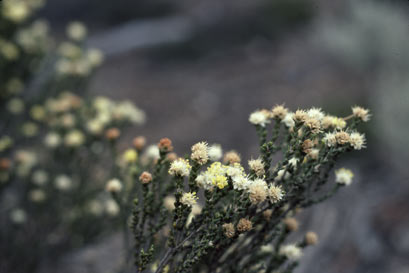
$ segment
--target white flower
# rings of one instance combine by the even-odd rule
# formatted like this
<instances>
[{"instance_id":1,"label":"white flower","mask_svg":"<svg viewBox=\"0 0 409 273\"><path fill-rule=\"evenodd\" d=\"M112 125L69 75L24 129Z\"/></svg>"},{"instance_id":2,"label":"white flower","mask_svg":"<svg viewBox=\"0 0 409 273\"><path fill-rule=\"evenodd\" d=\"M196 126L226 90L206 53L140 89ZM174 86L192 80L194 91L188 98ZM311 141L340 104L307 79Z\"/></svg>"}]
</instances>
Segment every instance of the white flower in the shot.
<instances>
[{"instance_id":1,"label":"white flower","mask_svg":"<svg viewBox=\"0 0 409 273\"><path fill-rule=\"evenodd\" d=\"M160 158L160 152L158 147L156 146L158 145L151 145L147 147L145 154L148 159L152 160L156 160Z\"/></svg>"},{"instance_id":2,"label":"white flower","mask_svg":"<svg viewBox=\"0 0 409 273\"><path fill-rule=\"evenodd\" d=\"M164 199L164 204L165 208L169 210L169 211L173 211L175 209L175 205L173 204L177 201L176 200L174 196L166 196Z\"/></svg>"},{"instance_id":3,"label":"white flower","mask_svg":"<svg viewBox=\"0 0 409 273\"><path fill-rule=\"evenodd\" d=\"M281 187L280 186L270 185L270 186L268 189L268 195L270 199L271 203L276 203L282 200L284 196L284 193Z\"/></svg>"},{"instance_id":4,"label":"white flower","mask_svg":"<svg viewBox=\"0 0 409 273\"><path fill-rule=\"evenodd\" d=\"M41 202L45 200L46 196L45 192L43 190L35 189L36 190L31 190L28 194L30 200L36 203L37 203Z\"/></svg>"},{"instance_id":5,"label":"white flower","mask_svg":"<svg viewBox=\"0 0 409 273\"><path fill-rule=\"evenodd\" d=\"M365 122L369 121L371 116L371 114L369 114L369 110L358 106L354 106L356 107L352 107L353 116L354 116L360 119Z\"/></svg>"},{"instance_id":6,"label":"white flower","mask_svg":"<svg viewBox=\"0 0 409 273\"><path fill-rule=\"evenodd\" d=\"M210 190L213 189L214 186L212 182L211 176L205 172L203 172L199 174L196 179L196 182L198 186L206 190Z\"/></svg>"},{"instance_id":7,"label":"white flower","mask_svg":"<svg viewBox=\"0 0 409 273\"><path fill-rule=\"evenodd\" d=\"M168 173L174 176L189 176L191 167L188 162L184 159L180 158L178 159L173 161L171 164Z\"/></svg>"},{"instance_id":8,"label":"white flower","mask_svg":"<svg viewBox=\"0 0 409 273\"><path fill-rule=\"evenodd\" d=\"M269 189L268 188L268 186L266 182L267 181L265 181L262 179L259 178L251 181L250 180L250 185L248 186L253 186L255 185L260 186L265 190Z\"/></svg>"},{"instance_id":9,"label":"white flower","mask_svg":"<svg viewBox=\"0 0 409 273\"><path fill-rule=\"evenodd\" d=\"M366 147L365 145L366 141L365 136L364 134L360 134L360 133L355 132L350 134L350 143L352 147L356 150L361 150L361 149Z\"/></svg>"},{"instance_id":10,"label":"white flower","mask_svg":"<svg viewBox=\"0 0 409 273\"><path fill-rule=\"evenodd\" d=\"M113 193L117 193L121 191L123 186L122 185L121 181L118 179L115 178L108 181L105 188L107 192Z\"/></svg>"},{"instance_id":11,"label":"white flower","mask_svg":"<svg viewBox=\"0 0 409 273\"><path fill-rule=\"evenodd\" d=\"M105 202L105 210L107 214L111 216L115 216L119 214L120 209L118 205L115 200L110 199Z\"/></svg>"},{"instance_id":12,"label":"white flower","mask_svg":"<svg viewBox=\"0 0 409 273\"><path fill-rule=\"evenodd\" d=\"M295 125L295 121L293 119L293 115L295 114L291 113L288 113L284 118L281 122L285 124L287 128L293 128Z\"/></svg>"},{"instance_id":13,"label":"white flower","mask_svg":"<svg viewBox=\"0 0 409 273\"><path fill-rule=\"evenodd\" d=\"M284 169L282 169L277 172L277 176L273 180L277 182L282 180L283 179L285 180L289 178L290 177L290 173Z\"/></svg>"},{"instance_id":14,"label":"white flower","mask_svg":"<svg viewBox=\"0 0 409 273\"><path fill-rule=\"evenodd\" d=\"M71 39L78 41L80 41L84 39L87 33L87 30L84 24L80 22L72 22L68 25L67 30L67 36Z\"/></svg>"},{"instance_id":15,"label":"white flower","mask_svg":"<svg viewBox=\"0 0 409 273\"><path fill-rule=\"evenodd\" d=\"M208 152L209 159L212 161L217 161L221 159L223 155L223 151L222 150L221 145L217 144L214 144L209 147Z\"/></svg>"},{"instance_id":16,"label":"white flower","mask_svg":"<svg viewBox=\"0 0 409 273\"><path fill-rule=\"evenodd\" d=\"M64 141L65 145L69 146L70 147L77 147L83 144L85 140L85 136L84 135L81 131L77 130L72 130L66 135Z\"/></svg>"},{"instance_id":17,"label":"white flower","mask_svg":"<svg viewBox=\"0 0 409 273\"><path fill-rule=\"evenodd\" d=\"M336 178L336 182L339 184L346 185L350 185L354 176L353 172L351 170L344 168L342 168L335 171Z\"/></svg>"},{"instance_id":18,"label":"white flower","mask_svg":"<svg viewBox=\"0 0 409 273\"><path fill-rule=\"evenodd\" d=\"M59 134L54 132L50 132L45 136L44 143L47 147L52 148L54 148L60 145L61 141L61 138Z\"/></svg>"},{"instance_id":19,"label":"white flower","mask_svg":"<svg viewBox=\"0 0 409 273\"><path fill-rule=\"evenodd\" d=\"M251 123L255 125L259 125L263 127L268 123L270 123L270 122L265 112L263 111L256 111L252 113L251 113L249 117L250 124Z\"/></svg>"},{"instance_id":20,"label":"white flower","mask_svg":"<svg viewBox=\"0 0 409 273\"><path fill-rule=\"evenodd\" d=\"M43 170L36 170L32 175L32 180L34 184L38 186L42 186L46 184L48 180L48 173Z\"/></svg>"},{"instance_id":21,"label":"white flower","mask_svg":"<svg viewBox=\"0 0 409 273\"><path fill-rule=\"evenodd\" d=\"M288 162L290 166L292 166L295 170L299 161L299 159L295 157L292 157Z\"/></svg>"},{"instance_id":22,"label":"white flower","mask_svg":"<svg viewBox=\"0 0 409 273\"><path fill-rule=\"evenodd\" d=\"M17 208L15 209L13 209L10 213L10 218L13 223L17 224L21 224L25 222L27 218L27 215L25 211L21 209Z\"/></svg>"},{"instance_id":23,"label":"white flower","mask_svg":"<svg viewBox=\"0 0 409 273\"><path fill-rule=\"evenodd\" d=\"M69 176L65 175L58 175L55 179L54 183L56 188L62 191L67 191L71 189L73 185L72 179Z\"/></svg>"},{"instance_id":24,"label":"white flower","mask_svg":"<svg viewBox=\"0 0 409 273\"><path fill-rule=\"evenodd\" d=\"M247 190L249 187L251 183L251 182L247 177L243 176L235 176L237 177L232 177L233 187L234 189L239 190Z\"/></svg>"},{"instance_id":25,"label":"white flower","mask_svg":"<svg viewBox=\"0 0 409 273\"><path fill-rule=\"evenodd\" d=\"M190 206L190 207L196 204L197 202L198 197L196 196L196 192L188 192L183 194L180 200L181 203L185 205Z\"/></svg>"},{"instance_id":26,"label":"white flower","mask_svg":"<svg viewBox=\"0 0 409 273\"><path fill-rule=\"evenodd\" d=\"M335 133L326 133L323 139L324 143L329 147L332 147L336 145L337 144L336 135Z\"/></svg>"},{"instance_id":27,"label":"white flower","mask_svg":"<svg viewBox=\"0 0 409 273\"><path fill-rule=\"evenodd\" d=\"M321 121L324 117L325 116L321 109L319 108L312 108L307 111L307 115L311 118Z\"/></svg>"},{"instance_id":28,"label":"white flower","mask_svg":"<svg viewBox=\"0 0 409 273\"><path fill-rule=\"evenodd\" d=\"M195 161L201 165L206 164L209 158L208 153L208 144L205 142L199 142L192 146L192 148L191 159Z\"/></svg>"},{"instance_id":29,"label":"white flower","mask_svg":"<svg viewBox=\"0 0 409 273\"><path fill-rule=\"evenodd\" d=\"M290 260L295 261L302 257L302 249L299 247L293 244L289 244L287 245L281 246L279 250L279 254L285 256Z\"/></svg>"}]
</instances>

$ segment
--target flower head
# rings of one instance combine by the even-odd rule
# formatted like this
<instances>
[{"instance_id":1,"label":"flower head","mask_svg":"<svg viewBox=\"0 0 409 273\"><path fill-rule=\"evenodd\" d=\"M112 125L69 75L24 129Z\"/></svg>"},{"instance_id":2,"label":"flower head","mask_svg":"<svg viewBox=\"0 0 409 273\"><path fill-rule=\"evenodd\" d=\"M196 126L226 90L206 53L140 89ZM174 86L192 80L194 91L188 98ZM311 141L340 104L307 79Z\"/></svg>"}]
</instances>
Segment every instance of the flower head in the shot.
<instances>
[{"instance_id":1,"label":"flower head","mask_svg":"<svg viewBox=\"0 0 409 273\"><path fill-rule=\"evenodd\" d=\"M316 233L311 231L310 231L305 234L305 243L308 245L316 245L318 241L318 237Z\"/></svg>"},{"instance_id":2,"label":"flower head","mask_svg":"<svg viewBox=\"0 0 409 273\"><path fill-rule=\"evenodd\" d=\"M121 191L123 186L122 185L121 181L118 179L114 178L110 180L107 183L105 188L107 192L113 193L117 193Z\"/></svg>"},{"instance_id":3,"label":"flower head","mask_svg":"<svg viewBox=\"0 0 409 273\"><path fill-rule=\"evenodd\" d=\"M200 142L192 146L191 151L192 149L191 158L191 159L195 161L201 165L206 164L209 158L208 153L208 144L205 142Z\"/></svg>"},{"instance_id":4,"label":"flower head","mask_svg":"<svg viewBox=\"0 0 409 273\"><path fill-rule=\"evenodd\" d=\"M133 149L128 149L124 152L123 157L124 161L127 163L133 163L137 161L138 157L138 156L137 152Z\"/></svg>"},{"instance_id":5,"label":"flower head","mask_svg":"<svg viewBox=\"0 0 409 273\"><path fill-rule=\"evenodd\" d=\"M276 119L280 119L280 120L284 119L288 112L288 109L283 106L285 105L276 105L276 106L272 108L272 112L271 114L272 118Z\"/></svg>"},{"instance_id":6,"label":"flower head","mask_svg":"<svg viewBox=\"0 0 409 273\"><path fill-rule=\"evenodd\" d=\"M227 164L231 164L231 165L235 163L240 163L241 161L240 155L235 151L230 151L225 153L223 161Z\"/></svg>"},{"instance_id":7,"label":"flower head","mask_svg":"<svg viewBox=\"0 0 409 273\"><path fill-rule=\"evenodd\" d=\"M236 227L237 227L237 231L239 231L241 233L246 232L251 230L253 226L251 221L245 218L241 218L238 223Z\"/></svg>"},{"instance_id":8,"label":"flower head","mask_svg":"<svg viewBox=\"0 0 409 273\"><path fill-rule=\"evenodd\" d=\"M218 144L212 144L208 149L208 155L210 160L212 161L216 161L221 159L223 155L223 152L221 146Z\"/></svg>"},{"instance_id":9,"label":"flower head","mask_svg":"<svg viewBox=\"0 0 409 273\"><path fill-rule=\"evenodd\" d=\"M264 127L266 126L266 124L270 123L270 121L267 112L258 110L250 114L249 119L250 123Z\"/></svg>"},{"instance_id":10,"label":"flower head","mask_svg":"<svg viewBox=\"0 0 409 273\"><path fill-rule=\"evenodd\" d=\"M350 170L345 168L341 168L335 171L336 178L336 182L339 184L346 185L350 185L354 176L353 172Z\"/></svg>"},{"instance_id":11,"label":"flower head","mask_svg":"<svg viewBox=\"0 0 409 273\"><path fill-rule=\"evenodd\" d=\"M270 186L268 189L268 194L271 203L276 203L282 200L284 196L284 192L280 186L270 185Z\"/></svg>"},{"instance_id":12,"label":"flower head","mask_svg":"<svg viewBox=\"0 0 409 273\"><path fill-rule=\"evenodd\" d=\"M352 107L353 116L360 119L361 120L365 122L369 121L371 116L368 109L364 109L364 108L357 106L353 106L355 107Z\"/></svg>"},{"instance_id":13,"label":"flower head","mask_svg":"<svg viewBox=\"0 0 409 273\"><path fill-rule=\"evenodd\" d=\"M187 160L183 159L184 158L179 158L171 163L169 170L169 174L173 175L174 176L189 176L191 168L191 167Z\"/></svg>"},{"instance_id":14,"label":"flower head","mask_svg":"<svg viewBox=\"0 0 409 273\"><path fill-rule=\"evenodd\" d=\"M327 133L326 133L323 139L323 140L326 145L326 146L330 147L334 147L337 143L336 134L331 132Z\"/></svg>"},{"instance_id":15,"label":"flower head","mask_svg":"<svg viewBox=\"0 0 409 273\"><path fill-rule=\"evenodd\" d=\"M180 200L181 203L187 206L189 206L191 207L197 203L198 196L197 198L196 193L197 192L188 192L183 194Z\"/></svg>"},{"instance_id":16,"label":"flower head","mask_svg":"<svg viewBox=\"0 0 409 273\"><path fill-rule=\"evenodd\" d=\"M289 244L287 245L281 246L279 250L279 254L286 257L290 260L295 261L302 257L302 252L301 248L293 244Z\"/></svg>"},{"instance_id":17,"label":"flower head","mask_svg":"<svg viewBox=\"0 0 409 273\"><path fill-rule=\"evenodd\" d=\"M356 133L358 132L354 132L350 134L350 139L349 141L352 147L356 150L361 150L361 149L366 147L365 145L366 141L365 136L364 134Z\"/></svg>"},{"instance_id":18,"label":"flower head","mask_svg":"<svg viewBox=\"0 0 409 273\"><path fill-rule=\"evenodd\" d=\"M257 158L259 159L253 159L248 161L248 164L251 170L254 171L255 174L260 177L264 175L265 171L264 168L264 164L261 158Z\"/></svg>"},{"instance_id":19,"label":"flower head","mask_svg":"<svg viewBox=\"0 0 409 273\"><path fill-rule=\"evenodd\" d=\"M224 225L223 223L222 229L223 227L224 235L228 238L233 238L235 235L235 228L233 224L231 223L225 223Z\"/></svg>"},{"instance_id":20,"label":"flower head","mask_svg":"<svg viewBox=\"0 0 409 273\"><path fill-rule=\"evenodd\" d=\"M142 184L147 184L151 182L152 180L152 175L148 172L144 171L140 176L139 179L140 180Z\"/></svg>"},{"instance_id":21,"label":"flower head","mask_svg":"<svg viewBox=\"0 0 409 273\"><path fill-rule=\"evenodd\" d=\"M162 151L169 152L173 151L172 141L168 138L163 138L159 141L158 146L159 150Z\"/></svg>"}]
</instances>

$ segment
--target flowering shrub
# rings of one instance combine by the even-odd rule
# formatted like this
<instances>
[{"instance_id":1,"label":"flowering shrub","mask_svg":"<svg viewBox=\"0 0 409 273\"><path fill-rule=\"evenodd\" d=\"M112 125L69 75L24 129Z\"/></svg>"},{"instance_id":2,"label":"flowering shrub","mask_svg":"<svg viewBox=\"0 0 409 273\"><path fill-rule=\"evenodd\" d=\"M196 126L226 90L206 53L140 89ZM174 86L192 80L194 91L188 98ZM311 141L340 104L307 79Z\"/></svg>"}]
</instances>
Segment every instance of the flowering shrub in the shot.
<instances>
[{"instance_id":1,"label":"flowering shrub","mask_svg":"<svg viewBox=\"0 0 409 273\"><path fill-rule=\"evenodd\" d=\"M344 153L365 148L365 136L355 130L358 124L370 120L369 110L353 106L351 115L345 118L328 115L316 108L291 112L281 104L270 110L259 110L250 115L249 120L255 127L259 137L260 157L248 161L248 171L242 166L240 155L234 151L225 153L223 159L220 146L210 146L205 142L200 142L192 146L191 155L179 159L173 152L173 147L170 139L162 139L158 145L159 156L139 178L140 183L123 183L132 186L132 195L127 191L121 191L122 186L115 184L113 194L121 210L132 209L131 229L134 239L134 249L128 252L134 253L137 272L291 272L296 267L305 247L316 244L318 239L314 232L309 232L300 240L290 243L286 237L299 227L295 217L299 210L323 201L332 196L342 187L352 182L353 172L344 168L335 171L335 184L328 181L337 159ZM131 176L127 175L122 179L133 180ZM268 127L273 122L272 130ZM133 205L128 201L133 198Z\"/></svg>"},{"instance_id":2,"label":"flowering shrub","mask_svg":"<svg viewBox=\"0 0 409 273\"><path fill-rule=\"evenodd\" d=\"M142 124L145 119L145 113L128 101L116 102L104 97L85 96L86 84L92 73L103 61L103 54L98 50L85 47L86 27L77 21L67 26L67 40L56 46L48 34L48 24L42 20L31 21L32 14L45 3L40 0L5 0L0 3L0 207L0 272L33 272L46 257L54 257L71 249L93 241L101 235L112 231L119 222L118 206L104 189L106 180L119 171L119 163L136 160L137 148L121 157L116 146L122 130L132 124ZM144 145L139 139L138 150ZM107 215L112 219L106 220Z\"/></svg>"}]
</instances>

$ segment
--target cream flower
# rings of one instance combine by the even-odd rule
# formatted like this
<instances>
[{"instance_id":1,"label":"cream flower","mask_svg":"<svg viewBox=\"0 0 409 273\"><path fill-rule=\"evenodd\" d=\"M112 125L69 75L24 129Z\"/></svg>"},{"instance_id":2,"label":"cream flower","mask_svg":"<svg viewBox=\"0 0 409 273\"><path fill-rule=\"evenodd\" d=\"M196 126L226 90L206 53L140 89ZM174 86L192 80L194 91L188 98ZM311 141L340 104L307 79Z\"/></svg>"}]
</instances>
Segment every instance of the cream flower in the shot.
<instances>
[{"instance_id":1,"label":"cream flower","mask_svg":"<svg viewBox=\"0 0 409 273\"><path fill-rule=\"evenodd\" d=\"M257 176L263 176L265 172L264 167L264 166L263 162L261 158L257 158L259 159L253 159L248 161L248 164L251 170L254 171Z\"/></svg>"},{"instance_id":2,"label":"cream flower","mask_svg":"<svg viewBox=\"0 0 409 273\"><path fill-rule=\"evenodd\" d=\"M121 181L118 179L114 178L110 180L107 183L105 188L107 192L113 193L117 193L121 191L123 187Z\"/></svg>"},{"instance_id":3,"label":"cream flower","mask_svg":"<svg viewBox=\"0 0 409 273\"><path fill-rule=\"evenodd\" d=\"M271 203L276 203L282 200L284 196L284 192L280 186L270 185L270 186L268 189L268 194Z\"/></svg>"},{"instance_id":4,"label":"cream flower","mask_svg":"<svg viewBox=\"0 0 409 273\"><path fill-rule=\"evenodd\" d=\"M181 203L183 204L191 207L197 203L198 196L197 198L196 193L197 192L188 192L183 194L180 200Z\"/></svg>"},{"instance_id":5,"label":"cream flower","mask_svg":"<svg viewBox=\"0 0 409 273\"><path fill-rule=\"evenodd\" d=\"M336 134L334 133L326 133L323 139L323 140L326 145L326 146L330 147L334 147L337 143Z\"/></svg>"},{"instance_id":6,"label":"cream flower","mask_svg":"<svg viewBox=\"0 0 409 273\"><path fill-rule=\"evenodd\" d=\"M284 256L288 258L290 260L295 261L300 259L302 255L302 249L294 244L290 244L282 246L281 246L279 250L279 254Z\"/></svg>"},{"instance_id":7,"label":"cream flower","mask_svg":"<svg viewBox=\"0 0 409 273\"><path fill-rule=\"evenodd\" d=\"M184 158L180 158L178 159L173 161L170 166L169 170L169 174L173 175L174 176L189 176L191 168L191 167L187 160L183 159Z\"/></svg>"},{"instance_id":8,"label":"cream flower","mask_svg":"<svg viewBox=\"0 0 409 273\"><path fill-rule=\"evenodd\" d=\"M267 116L265 111L261 111L259 110L250 114L249 119L250 123L254 124L255 125L259 125L263 127L267 126L265 125L271 122L270 121Z\"/></svg>"},{"instance_id":9,"label":"cream flower","mask_svg":"<svg viewBox=\"0 0 409 273\"><path fill-rule=\"evenodd\" d=\"M339 184L346 185L350 185L354 176L353 172L351 170L344 168L342 168L335 171L336 178L336 182Z\"/></svg>"},{"instance_id":10,"label":"cream flower","mask_svg":"<svg viewBox=\"0 0 409 273\"><path fill-rule=\"evenodd\" d=\"M223 155L223 151L222 150L221 145L217 144L212 144L208 149L208 155L210 160L213 161L217 161L221 159Z\"/></svg>"},{"instance_id":11,"label":"cream flower","mask_svg":"<svg viewBox=\"0 0 409 273\"><path fill-rule=\"evenodd\" d=\"M192 146L191 151L192 149L191 158L191 159L195 161L201 165L206 164L209 158L208 153L208 144L205 142L200 142Z\"/></svg>"},{"instance_id":12,"label":"cream flower","mask_svg":"<svg viewBox=\"0 0 409 273\"><path fill-rule=\"evenodd\" d=\"M325 116L321 109L322 108L312 108L307 111L307 114L310 118L315 119L319 121L321 121L324 117Z\"/></svg>"},{"instance_id":13,"label":"cream flower","mask_svg":"<svg viewBox=\"0 0 409 273\"><path fill-rule=\"evenodd\" d=\"M371 114L369 114L369 110L358 106L353 106L355 107L352 107L353 116L354 116L360 119L365 122L369 121L371 116Z\"/></svg>"},{"instance_id":14,"label":"cream flower","mask_svg":"<svg viewBox=\"0 0 409 273\"><path fill-rule=\"evenodd\" d=\"M352 147L356 150L361 150L361 149L366 147L365 145L366 141L365 136L364 134L356 133L358 132L354 132L350 134L350 141L349 141Z\"/></svg>"},{"instance_id":15,"label":"cream flower","mask_svg":"<svg viewBox=\"0 0 409 273\"><path fill-rule=\"evenodd\" d=\"M285 124L287 128L293 128L295 126L295 122L293 118L294 114L293 113L289 113L287 114L286 114L284 118L283 118L281 122Z\"/></svg>"}]
</instances>

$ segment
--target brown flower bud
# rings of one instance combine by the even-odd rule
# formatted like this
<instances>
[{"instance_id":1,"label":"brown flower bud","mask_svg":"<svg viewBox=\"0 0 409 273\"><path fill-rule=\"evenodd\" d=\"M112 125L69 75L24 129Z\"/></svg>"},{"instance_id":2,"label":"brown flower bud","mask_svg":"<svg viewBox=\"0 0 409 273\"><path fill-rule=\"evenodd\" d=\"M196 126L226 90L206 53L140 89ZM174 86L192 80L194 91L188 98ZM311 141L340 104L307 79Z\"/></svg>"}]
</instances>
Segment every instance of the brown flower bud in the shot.
<instances>
[{"instance_id":1,"label":"brown flower bud","mask_svg":"<svg viewBox=\"0 0 409 273\"><path fill-rule=\"evenodd\" d=\"M172 162L178 158L177 154L173 152L168 154L167 153L166 157L168 161Z\"/></svg>"},{"instance_id":2,"label":"brown flower bud","mask_svg":"<svg viewBox=\"0 0 409 273\"><path fill-rule=\"evenodd\" d=\"M302 144L302 149L304 153L308 154L310 150L314 147L313 141L309 139L306 139Z\"/></svg>"},{"instance_id":3,"label":"brown flower bud","mask_svg":"<svg viewBox=\"0 0 409 273\"><path fill-rule=\"evenodd\" d=\"M318 241L318 237L316 233L310 231L305 234L305 243L308 245L316 245Z\"/></svg>"},{"instance_id":4,"label":"brown flower bud","mask_svg":"<svg viewBox=\"0 0 409 273\"><path fill-rule=\"evenodd\" d=\"M249 231L252 229L252 222L249 220L245 218L241 218L243 219L240 219L237 225L237 230L241 233Z\"/></svg>"},{"instance_id":5,"label":"brown flower bud","mask_svg":"<svg viewBox=\"0 0 409 273\"><path fill-rule=\"evenodd\" d=\"M152 175L148 172L144 171L140 176L139 179L140 180L142 184L147 184L151 182L152 180Z\"/></svg>"},{"instance_id":6,"label":"brown flower bud","mask_svg":"<svg viewBox=\"0 0 409 273\"><path fill-rule=\"evenodd\" d=\"M227 164L233 165L235 163L240 163L241 161L241 159L238 153L234 151L230 151L225 153L223 161Z\"/></svg>"},{"instance_id":7,"label":"brown flower bud","mask_svg":"<svg viewBox=\"0 0 409 273\"><path fill-rule=\"evenodd\" d=\"M136 150L137 149L139 151L143 149L146 144L146 138L143 136L138 136L133 139L133 144Z\"/></svg>"},{"instance_id":8,"label":"brown flower bud","mask_svg":"<svg viewBox=\"0 0 409 273\"><path fill-rule=\"evenodd\" d=\"M0 170L8 170L11 166L11 161L7 158L1 158L0 161Z\"/></svg>"},{"instance_id":9,"label":"brown flower bud","mask_svg":"<svg viewBox=\"0 0 409 273\"><path fill-rule=\"evenodd\" d=\"M294 218L287 218L283 221L285 225L285 226L288 231L295 231L297 230L299 225L297 220Z\"/></svg>"},{"instance_id":10,"label":"brown flower bud","mask_svg":"<svg viewBox=\"0 0 409 273\"><path fill-rule=\"evenodd\" d=\"M105 135L107 139L112 141L118 139L120 135L120 130L117 128L111 128L107 130L106 129Z\"/></svg>"},{"instance_id":11,"label":"brown flower bud","mask_svg":"<svg viewBox=\"0 0 409 273\"><path fill-rule=\"evenodd\" d=\"M263 212L263 218L267 221L269 221L271 218L272 214L272 210L270 209L266 210Z\"/></svg>"},{"instance_id":12,"label":"brown flower bud","mask_svg":"<svg viewBox=\"0 0 409 273\"><path fill-rule=\"evenodd\" d=\"M233 224L231 223L226 223L221 227L223 227L224 235L228 238L233 238L235 235L235 229Z\"/></svg>"},{"instance_id":13,"label":"brown flower bud","mask_svg":"<svg viewBox=\"0 0 409 273\"><path fill-rule=\"evenodd\" d=\"M168 138L163 138L159 141L158 146L158 148L162 151L169 152L173 151L172 141Z\"/></svg>"}]
</instances>

